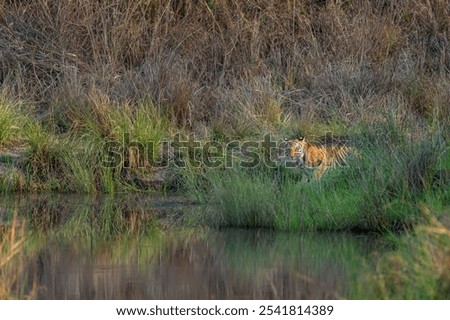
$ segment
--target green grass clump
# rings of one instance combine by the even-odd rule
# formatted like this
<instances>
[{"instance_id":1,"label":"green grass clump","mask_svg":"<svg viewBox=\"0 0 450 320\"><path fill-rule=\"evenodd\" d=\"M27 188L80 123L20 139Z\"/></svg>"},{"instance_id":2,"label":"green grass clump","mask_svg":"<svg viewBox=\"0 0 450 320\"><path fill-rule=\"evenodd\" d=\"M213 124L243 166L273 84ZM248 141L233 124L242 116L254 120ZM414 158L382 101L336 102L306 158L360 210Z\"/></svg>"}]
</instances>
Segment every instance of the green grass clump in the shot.
<instances>
[{"instance_id":1,"label":"green grass clump","mask_svg":"<svg viewBox=\"0 0 450 320\"><path fill-rule=\"evenodd\" d=\"M20 144L20 141L22 137L24 125L29 122L29 117L21 109L21 104L17 102L13 102L2 97L0 97L0 148L12 147L16 144Z\"/></svg>"},{"instance_id":2,"label":"green grass clump","mask_svg":"<svg viewBox=\"0 0 450 320\"><path fill-rule=\"evenodd\" d=\"M216 175L212 177L212 186L210 202L215 204L209 217L211 222L215 225L223 227L260 227L267 228L274 224L276 217L277 210L276 197L278 194L276 186L272 184L269 177L261 174L250 177L244 173L242 174L235 171L225 173L222 177Z\"/></svg>"},{"instance_id":3,"label":"green grass clump","mask_svg":"<svg viewBox=\"0 0 450 320\"><path fill-rule=\"evenodd\" d=\"M160 147L161 142L167 137L170 130L170 123L166 118L151 101L143 101L136 105L131 105L127 103L118 105L111 102L108 99L101 97L92 97L83 104L75 104L57 112L59 125L65 127L65 129L73 135L82 137L93 140L101 140L102 143L115 143L120 144L128 157L121 161L120 165L124 165L124 161L128 167L136 167L155 164L154 163L161 158Z\"/></svg>"},{"instance_id":4,"label":"green grass clump","mask_svg":"<svg viewBox=\"0 0 450 320\"><path fill-rule=\"evenodd\" d=\"M12 165L6 165L2 170L0 178L0 191L6 192L23 191L26 187L26 180L25 176L22 172Z\"/></svg>"},{"instance_id":5,"label":"green grass clump","mask_svg":"<svg viewBox=\"0 0 450 320\"><path fill-rule=\"evenodd\" d=\"M399 131L389 132L381 124L354 138L353 145L358 151L359 156L349 156L347 162L348 166L328 169L321 179L317 180L302 172L308 169L267 168L262 166L251 170L242 168L206 170L201 174L201 179L191 179L186 180L188 192L211 207L205 221L215 226L222 227L267 228L285 230L319 230L334 231L338 230L375 231L379 232L385 230L397 231L411 228L418 221L419 215L418 203L428 197L434 198L438 202L442 203L449 194L438 190L447 190L449 182L441 177L442 163L446 144L442 135L435 134L413 141ZM380 132L384 132L382 136L377 136Z\"/></svg>"},{"instance_id":6,"label":"green grass clump","mask_svg":"<svg viewBox=\"0 0 450 320\"><path fill-rule=\"evenodd\" d=\"M392 299L439 299L448 300L450 296L450 275L448 271L450 267L450 229L448 225L449 212L433 213L422 204L421 208L424 220L411 234L394 237L396 250L382 255L376 265L376 271L364 279L363 283L369 284L370 290L366 290L363 298ZM443 217L438 220L436 216Z\"/></svg>"},{"instance_id":7,"label":"green grass clump","mask_svg":"<svg viewBox=\"0 0 450 320\"><path fill-rule=\"evenodd\" d=\"M161 143L170 131L170 123L161 115L153 104L144 102L134 107L128 105L116 106L98 98L85 105L68 106L64 113L55 111L52 119L38 120L30 114L13 104L2 100L0 106L0 191L6 192L21 191L48 191L94 193L102 192L111 193L137 188L130 182L132 177L151 173L154 165L163 157Z\"/></svg>"}]
</instances>

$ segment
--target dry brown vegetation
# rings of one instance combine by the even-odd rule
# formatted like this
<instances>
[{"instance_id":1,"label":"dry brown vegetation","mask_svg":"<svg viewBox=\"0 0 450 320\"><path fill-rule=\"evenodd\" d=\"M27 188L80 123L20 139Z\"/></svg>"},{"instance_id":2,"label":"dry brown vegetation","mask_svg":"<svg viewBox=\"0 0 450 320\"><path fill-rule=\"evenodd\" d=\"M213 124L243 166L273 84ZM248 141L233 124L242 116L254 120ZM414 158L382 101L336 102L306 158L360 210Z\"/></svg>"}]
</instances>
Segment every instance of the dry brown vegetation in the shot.
<instances>
[{"instance_id":1,"label":"dry brown vegetation","mask_svg":"<svg viewBox=\"0 0 450 320\"><path fill-rule=\"evenodd\" d=\"M220 131L224 126L236 136L249 134L256 129L271 130L293 118L304 123L313 120L323 122L337 120L347 125L356 121L372 121L387 113L392 114L403 123L420 123L424 118L445 121L450 117L450 45L450 3L444 0L379 0L373 1L279 0L205 0L188 1L174 0L106 0L16 1L1 0L0 5L0 84L4 95L27 100L38 106L40 114L47 114L62 129L76 125L68 110L80 110L88 104L94 105L99 100L119 105L134 105L148 98L177 124L189 128L197 128L206 125Z\"/></svg>"}]
</instances>

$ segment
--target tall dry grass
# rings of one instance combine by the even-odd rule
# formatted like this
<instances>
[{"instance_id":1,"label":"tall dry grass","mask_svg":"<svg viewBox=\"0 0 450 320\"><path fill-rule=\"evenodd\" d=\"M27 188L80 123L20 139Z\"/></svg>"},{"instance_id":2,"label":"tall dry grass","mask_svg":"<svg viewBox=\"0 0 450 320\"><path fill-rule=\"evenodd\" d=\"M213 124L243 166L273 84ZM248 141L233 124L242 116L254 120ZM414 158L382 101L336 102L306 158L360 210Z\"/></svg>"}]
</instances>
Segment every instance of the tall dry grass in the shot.
<instances>
[{"instance_id":1,"label":"tall dry grass","mask_svg":"<svg viewBox=\"0 0 450 320\"><path fill-rule=\"evenodd\" d=\"M39 105L43 114L64 114L72 101L84 101L96 91L116 102L136 103L149 98L178 124L191 128L202 122L218 126L225 124L239 135L248 125L263 126L265 131L293 115L306 123L312 120L329 121L335 116L348 125L357 120L369 121L393 110L404 121L415 123L424 116L446 122L449 117L450 57L450 4L444 0L416 1L403 0L397 1L380 0L374 1L260 0L187 1L169 0L136 1L128 0L93 1L73 0L49 1L14 1L2 0L0 6L0 84L4 94L30 100Z\"/></svg>"}]
</instances>

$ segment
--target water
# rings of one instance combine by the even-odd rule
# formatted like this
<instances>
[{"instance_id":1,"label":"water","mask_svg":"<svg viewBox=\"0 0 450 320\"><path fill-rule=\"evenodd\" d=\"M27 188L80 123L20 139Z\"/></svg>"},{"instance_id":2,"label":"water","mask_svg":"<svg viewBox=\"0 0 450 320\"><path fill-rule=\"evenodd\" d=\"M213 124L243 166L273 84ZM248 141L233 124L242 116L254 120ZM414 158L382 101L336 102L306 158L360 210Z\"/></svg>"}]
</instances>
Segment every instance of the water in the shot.
<instances>
[{"instance_id":1,"label":"water","mask_svg":"<svg viewBox=\"0 0 450 320\"><path fill-rule=\"evenodd\" d=\"M367 272L367 263L373 255L376 245L373 238L344 234L310 234L280 233L262 230L214 230L193 225L187 217L202 214L202 208L191 206L179 198L165 198L160 196L121 198L85 198L73 196L41 197L37 196L33 198L6 198L0 206L0 225L11 223L14 212L26 225L26 241L20 253L3 272L6 276L19 279L11 284L13 293L18 296L42 299L319 299L358 298L361 290L359 280Z\"/></svg>"}]
</instances>

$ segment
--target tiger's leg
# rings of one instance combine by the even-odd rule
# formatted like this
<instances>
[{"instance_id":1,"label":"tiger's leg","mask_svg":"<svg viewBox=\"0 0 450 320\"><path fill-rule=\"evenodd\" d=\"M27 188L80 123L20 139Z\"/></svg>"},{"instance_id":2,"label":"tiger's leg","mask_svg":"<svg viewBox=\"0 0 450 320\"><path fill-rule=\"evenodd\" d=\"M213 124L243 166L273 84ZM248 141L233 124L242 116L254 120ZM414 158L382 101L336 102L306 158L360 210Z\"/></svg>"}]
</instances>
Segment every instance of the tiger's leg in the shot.
<instances>
[{"instance_id":1,"label":"tiger's leg","mask_svg":"<svg viewBox=\"0 0 450 320\"><path fill-rule=\"evenodd\" d=\"M321 177L327 169L328 167L328 165L324 162L323 161L315 171L314 175L316 179L320 179Z\"/></svg>"}]
</instances>

